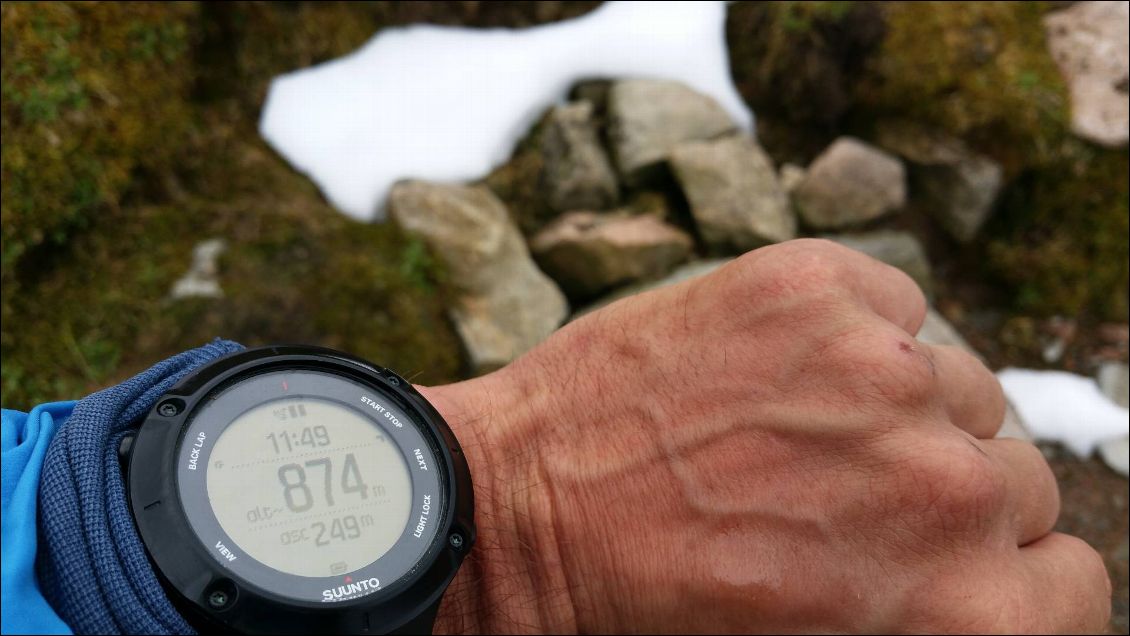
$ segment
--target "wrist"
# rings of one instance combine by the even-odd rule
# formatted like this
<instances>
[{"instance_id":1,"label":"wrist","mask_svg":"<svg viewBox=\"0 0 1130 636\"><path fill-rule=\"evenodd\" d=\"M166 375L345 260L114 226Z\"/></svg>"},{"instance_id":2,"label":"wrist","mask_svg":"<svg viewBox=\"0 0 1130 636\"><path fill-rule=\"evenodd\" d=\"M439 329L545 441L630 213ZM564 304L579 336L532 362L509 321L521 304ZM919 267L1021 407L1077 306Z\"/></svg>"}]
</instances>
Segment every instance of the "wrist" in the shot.
<instances>
[{"instance_id":1,"label":"wrist","mask_svg":"<svg viewBox=\"0 0 1130 636\"><path fill-rule=\"evenodd\" d=\"M433 630L438 634L541 632L576 632L573 594L561 563L550 486L543 477L539 451L526 432L537 429L529 423L538 410L528 385L518 384L508 368L489 375L455 384L432 388L418 387L449 424L458 439L470 467L475 495L476 544L446 593Z\"/></svg>"}]
</instances>

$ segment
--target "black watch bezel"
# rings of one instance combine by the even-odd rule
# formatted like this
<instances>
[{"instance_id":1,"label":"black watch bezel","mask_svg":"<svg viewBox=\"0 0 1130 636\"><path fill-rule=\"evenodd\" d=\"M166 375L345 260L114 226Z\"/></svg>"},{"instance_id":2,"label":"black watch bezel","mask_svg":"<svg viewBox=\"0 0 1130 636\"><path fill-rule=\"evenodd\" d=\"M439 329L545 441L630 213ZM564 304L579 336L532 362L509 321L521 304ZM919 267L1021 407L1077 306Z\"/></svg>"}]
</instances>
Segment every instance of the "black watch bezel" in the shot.
<instances>
[{"instance_id":1,"label":"black watch bezel","mask_svg":"<svg viewBox=\"0 0 1130 636\"><path fill-rule=\"evenodd\" d=\"M219 359L195 371L158 399L130 446L127 482L131 511L149 558L175 604L198 629L216 628L245 633L380 633L430 630L431 620L442 596L474 542L473 493L469 470L458 441L440 414L409 383L395 373L339 351L304 345L282 345L243 350ZM177 486L177 453L195 412L225 388L259 374L280 370L308 370L337 375L372 389L407 413L438 463L444 503L432 542L408 573L390 584L387 592L331 603L305 602L277 595L233 574L211 555L191 526ZM218 608L208 601L219 591L228 600Z\"/></svg>"}]
</instances>

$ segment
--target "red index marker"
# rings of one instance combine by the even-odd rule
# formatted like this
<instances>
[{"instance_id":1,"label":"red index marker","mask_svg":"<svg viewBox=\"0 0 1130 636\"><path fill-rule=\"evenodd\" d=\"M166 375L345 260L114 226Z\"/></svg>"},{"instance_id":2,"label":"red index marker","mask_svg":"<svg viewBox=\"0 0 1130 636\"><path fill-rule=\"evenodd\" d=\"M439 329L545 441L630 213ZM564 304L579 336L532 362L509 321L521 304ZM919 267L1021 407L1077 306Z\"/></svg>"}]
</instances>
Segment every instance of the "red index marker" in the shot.
<instances>
[{"instance_id":1,"label":"red index marker","mask_svg":"<svg viewBox=\"0 0 1130 636\"><path fill-rule=\"evenodd\" d=\"M282 381L282 385L284 392L287 392L288 390L288 384L286 380L285 379Z\"/></svg>"}]
</instances>

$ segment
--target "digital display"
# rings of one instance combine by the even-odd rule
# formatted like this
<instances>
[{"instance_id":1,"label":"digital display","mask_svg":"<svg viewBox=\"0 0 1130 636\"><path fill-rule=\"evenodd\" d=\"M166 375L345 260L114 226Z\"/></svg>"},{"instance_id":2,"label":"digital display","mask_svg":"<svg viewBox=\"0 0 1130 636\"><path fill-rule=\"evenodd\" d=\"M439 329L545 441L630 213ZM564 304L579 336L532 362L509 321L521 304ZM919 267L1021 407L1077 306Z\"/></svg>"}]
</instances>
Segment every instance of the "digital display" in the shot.
<instances>
[{"instance_id":1,"label":"digital display","mask_svg":"<svg viewBox=\"0 0 1130 636\"><path fill-rule=\"evenodd\" d=\"M404 532L412 512L412 480L405 458L383 428L360 412L334 401L307 396L297 396L267 401L236 417L215 441L208 460L206 484L209 503L221 527L245 553L272 569L299 576L324 577L349 573L369 565L388 552Z\"/></svg>"}]
</instances>

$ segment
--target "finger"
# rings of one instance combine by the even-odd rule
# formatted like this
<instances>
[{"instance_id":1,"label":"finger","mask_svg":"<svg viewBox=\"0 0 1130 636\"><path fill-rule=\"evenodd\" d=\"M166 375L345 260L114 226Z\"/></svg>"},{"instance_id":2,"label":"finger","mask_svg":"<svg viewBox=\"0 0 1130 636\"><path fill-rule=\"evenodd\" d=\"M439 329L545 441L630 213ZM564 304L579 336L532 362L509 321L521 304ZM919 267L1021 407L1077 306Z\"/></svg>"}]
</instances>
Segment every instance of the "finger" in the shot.
<instances>
[{"instance_id":1,"label":"finger","mask_svg":"<svg viewBox=\"0 0 1130 636\"><path fill-rule=\"evenodd\" d=\"M1102 558L1085 542L1078 538L1060 533L1052 533L1020 550L1020 583L1032 611L1036 612L1040 622L1033 630L1056 633L1099 633L1105 631L1109 623L1111 608L1111 591L1110 580Z\"/></svg>"},{"instance_id":2,"label":"finger","mask_svg":"<svg viewBox=\"0 0 1130 636\"><path fill-rule=\"evenodd\" d=\"M1003 423L1006 404L1001 386L995 375L974 355L958 346L921 344L922 348L933 365L941 398L950 421L956 426L978 438L987 439L994 437Z\"/></svg>"},{"instance_id":3,"label":"finger","mask_svg":"<svg viewBox=\"0 0 1130 636\"><path fill-rule=\"evenodd\" d=\"M1036 446L1025 441L1013 439L979 440L977 445L992 458L1000 473L1005 495L1005 509L1012 523L1017 539L1017 545L1024 546L1045 536L1052 530L1060 512L1060 500L1058 487L1053 473L1042 453Z\"/></svg>"},{"instance_id":4,"label":"finger","mask_svg":"<svg viewBox=\"0 0 1130 636\"><path fill-rule=\"evenodd\" d=\"M841 250L846 264L854 272L849 278L851 289L860 300L877 315L898 326L912 336L917 334L925 319L927 303L921 288L905 272L862 253L837 244Z\"/></svg>"}]
</instances>

